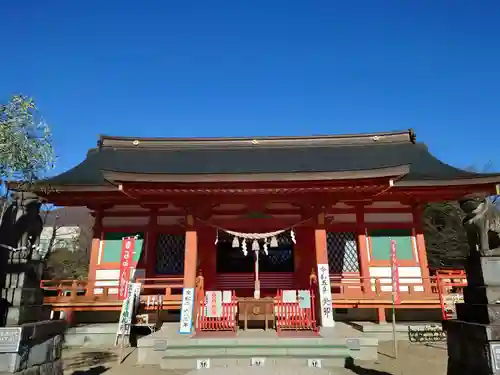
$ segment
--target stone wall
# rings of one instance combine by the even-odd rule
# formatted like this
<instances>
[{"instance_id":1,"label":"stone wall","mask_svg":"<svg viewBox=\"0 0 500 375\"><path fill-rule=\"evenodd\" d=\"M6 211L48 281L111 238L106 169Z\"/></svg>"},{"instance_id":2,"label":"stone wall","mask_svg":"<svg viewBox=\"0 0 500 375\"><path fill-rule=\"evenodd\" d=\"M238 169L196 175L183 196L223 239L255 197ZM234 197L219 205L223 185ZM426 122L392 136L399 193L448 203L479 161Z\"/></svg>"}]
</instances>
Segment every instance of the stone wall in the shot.
<instances>
[{"instance_id":1,"label":"stone wall","mask_svg":"<svg viewBox=\"0 0 500 375\"><path fill-rule=\"evenodd\" d=\"M3 350L4 352L0 353L0 374L39 375L63 375L63 367L61 358L64 335L67 325L65 321L61 320L56 320L52 321L45 321L34 323L30 323L17 327L9 327L5 329L9 336L14 332L16 328L20 328L20 342L18 350L12 349ZM7 346L0 346L0 350L9 347ZM4 336L1 341L7 342ZM16 341L12 339L12 344Z\"/></svg>"}]
</instances>

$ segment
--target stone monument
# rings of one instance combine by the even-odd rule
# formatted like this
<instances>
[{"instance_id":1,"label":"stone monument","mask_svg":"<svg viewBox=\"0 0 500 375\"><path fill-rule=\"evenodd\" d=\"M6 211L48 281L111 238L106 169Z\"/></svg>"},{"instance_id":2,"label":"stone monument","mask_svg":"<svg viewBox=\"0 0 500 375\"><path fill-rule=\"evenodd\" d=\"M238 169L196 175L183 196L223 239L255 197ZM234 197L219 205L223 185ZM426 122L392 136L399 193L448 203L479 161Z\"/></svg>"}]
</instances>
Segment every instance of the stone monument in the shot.
<instances>
[{"instance_id":1,"label":"stone monument","mask_svg":"<svg viewBox=\"0 0 500 375\"><path fill-rule=\"evenodd\" d=\"M462 209L466 215L463 221L470 248L466 264L467 281L468 285L464 291L464 303L456 304L457 319L442 322L447 334L448 358L448 375L476 374L474 375L500 374L500 248L494 248L493 241L500 230L500 211L486 198L468 197L459 202Z\"/></svg>"},{"instance_id":2,"label":"stone monument","mask_svg":"<svg viewBox=\"0 0 500 375\"><path fill-rule=\"evenodd\" d=\"M3 305L7 307L0 321L4 325L11 326L45 319L47 314L43 307L43 296L40 286L40 281L43 271L43 260L37 251L40 237L43 227L43 223L39 214L41 203L37 196L31 193L13 193L12 201L4 213L2 222L0 226L0 291Z\"/></svg>"}]
</instances>

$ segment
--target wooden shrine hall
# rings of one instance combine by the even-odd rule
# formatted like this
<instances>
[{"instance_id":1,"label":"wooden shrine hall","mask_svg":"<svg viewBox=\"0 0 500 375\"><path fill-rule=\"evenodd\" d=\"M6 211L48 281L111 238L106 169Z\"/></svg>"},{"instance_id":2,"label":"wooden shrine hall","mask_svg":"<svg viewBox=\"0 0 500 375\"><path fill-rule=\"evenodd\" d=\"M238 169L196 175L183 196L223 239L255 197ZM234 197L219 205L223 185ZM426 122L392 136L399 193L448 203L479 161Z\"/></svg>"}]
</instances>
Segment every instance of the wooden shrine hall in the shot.
<instances>
[{"instance_id":1,"label":"wooden shrine hall","mask_svg":"<svg viewBox=\"0 0 500 375\"><path fill-rule=\"evenodd\" d=\"M500 178L498 174L473 173L455 168L435 158L411 131L331 136L231 138L142 138L101 136L97 144L80 164L59 175L37 183L34 190L47 201L59 206L85 206L92 210L95 220L88 281L58 280L43 281L42 286L47 292L45 300L54 310L75 311L102 311L121 310L117 288L122 239L128 236L138 236L134 258L136 262L135 279L142 284L141 299L144 303L160 293L164 310L180 310L183 288L203 288L207 290L232 290L237 298L254 298L256 283L255 248L259 256L257 264L260 298L274 297L282 290L311 288L311 279L319 276L317 265L328 265L328 286L334 315L365 309L371 310L378 321L385 321L385 309L391 307L390 240L396 240L401 299L398 309L440 309L442 288L435 276L429 274L424 236L421 222L423 205L429 202L454 200L473 193L492 195ZM20 189L20 184L10 183L10 189Z\"/></svg>"}]
</instances>

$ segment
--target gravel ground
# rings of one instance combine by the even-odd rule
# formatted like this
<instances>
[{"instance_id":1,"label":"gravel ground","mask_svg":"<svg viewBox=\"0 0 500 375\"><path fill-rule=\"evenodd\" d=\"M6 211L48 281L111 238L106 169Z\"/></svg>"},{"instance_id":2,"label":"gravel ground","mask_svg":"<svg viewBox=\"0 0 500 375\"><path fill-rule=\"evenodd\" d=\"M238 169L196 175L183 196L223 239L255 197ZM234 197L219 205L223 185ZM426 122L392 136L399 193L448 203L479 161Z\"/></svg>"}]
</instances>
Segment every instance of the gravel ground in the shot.
<instances>
[{"instance_id":1,"label":"gravel ground","mask_svg":"<svg viewBox=\"0 0 500 375\"><path fill-rule=\"evenodd\" d=\"M445 344L441 343L429 345L413 344L401 340L398 344L398 359L393 359L393 342L380 342L379 347L379 358L378 362L368 361L356 361L350 369L338 369L330 371L318 371L317 375L326 374L351 375L355 374L362 375L446 375L447 353ZM121 365L117 364L119 354L118 350L107 350L67 349L64 353L65 375L133 375L137 374L144 375L185 375L190 371L172 371L162 370L153 366L145 366L139 367L135 366L136 360L135 351L130 354ZM306 368L299 372L296 367L293 371L284 369L280 372L290 375L305 375L314 374ZM230 373L236 375L247 373L242 369L233 368ZM268 374L279 374L276 370ZM222 375L222 368L217 373Z\"/></svg>"}]
</instances>

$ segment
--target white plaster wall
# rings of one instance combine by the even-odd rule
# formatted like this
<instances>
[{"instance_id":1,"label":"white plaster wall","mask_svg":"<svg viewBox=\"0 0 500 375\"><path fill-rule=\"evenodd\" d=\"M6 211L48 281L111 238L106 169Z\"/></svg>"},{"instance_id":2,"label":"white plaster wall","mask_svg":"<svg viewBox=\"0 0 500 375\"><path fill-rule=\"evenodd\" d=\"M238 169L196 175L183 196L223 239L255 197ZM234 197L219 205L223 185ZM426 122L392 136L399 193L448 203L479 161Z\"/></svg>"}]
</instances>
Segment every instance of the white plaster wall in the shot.
<instances>
[{"instance_id":1,"label":"white plaster wall","mask_svg":"<svg viewBox=\"0 0 500 375\"><path fill-rule=\"evenodd\" d=\"M409 286L408 285L412 284L412 291L423 291L422 280L421 276L422 276L420 267L398 267L398 269L400 280L400 291L408 291ZM371 279L372 286L372 290L375 290L375 278L379 278L381 284L381 290L385 292L392 291L391 267L370 267L369 270L370 276L374 278ZM418 284L420 285L413 285Z\"/></svg>"},{"instance_id":2,"label":"white plaster wall","mask_svg":"<svg viewBox=\"0 0 500 375\"><path fill-rule=\"evenodd\" d=\"M408 222L413 222L413 217L412 213L365 213L364 218L366 223L387 223Z\"/></svg>"},{"instance_id":3,"label":"white plaster wall","mask_svg":"<svg viewBox=\"0 0 500 375\"><path fill-rule=\"evenodd\" d=\"M118 286L119 273L119 269L102 269L100 270L96 270L95 282L95 286L102 286L113 287ZM136 269L135 272L134 279L141 278L145 278L145 269ZM118 294L118 288L108 288L108 294L112 295L114 294ZM98 295L104 293L104 288L94 288L94 294ZM132 268L132 273L135 270Z\"/></svg>"}]
</instances>

